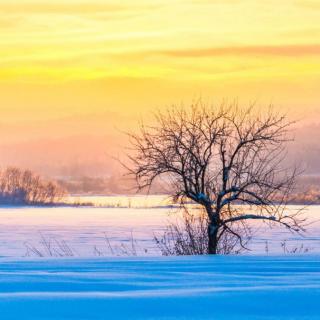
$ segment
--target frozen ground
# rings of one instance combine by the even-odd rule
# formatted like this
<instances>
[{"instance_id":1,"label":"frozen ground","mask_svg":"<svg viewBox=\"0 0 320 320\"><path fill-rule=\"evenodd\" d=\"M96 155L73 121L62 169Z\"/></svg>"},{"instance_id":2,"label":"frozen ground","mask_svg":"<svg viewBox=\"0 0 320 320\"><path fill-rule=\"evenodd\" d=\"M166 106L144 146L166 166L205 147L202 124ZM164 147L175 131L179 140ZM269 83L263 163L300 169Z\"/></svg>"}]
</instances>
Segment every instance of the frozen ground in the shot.
<instances>
[{"instance_id":1,"label":"frozen ground","mask_svg":"<svg viewBox=\"0 0 320 320\"><path fill-rule=\"evenodd\" d=\"M72 200L78 202L93 202L99 207L0 207L0 257L24 257L27 252L27 246L41 249L41 234L47 238L64 240L73 251L75 256L79 257L110 256L112 253L106 241L105 234L112 246L118 248L118 255L122 252L120 246L124 245L130 250L132 234L135 241L135 248L138 255L160 255L153 240L153 236L162 232L165 225L169 219L174 219L177 210L169 207L167 198L159 196L147 197L88 197ZM310 206L305 213L309 218L309 222L318 221L310 225L304 237L297 236L282 228L275 228L271 230L262 226L256 234L251 244L252 251L248 254L266 254L266 242L268 246L268 254L279 254L283 253L280 243L285 239L289 249L303 245L313 254L320 254L320 206ZM292 210L298 207L292 206ZM29 251L29 256L33 253Z\"/></svg>"},{"instance_id":2,"label":"frozen ground","mask_svg":"<svg viewBox=\"0 0 320 320\"><path fill-rule=\"evenodd\" d=\"M275 257L265 256L208 257L159 258L116 258L31 260L24 259L16 260L0 258L0 301L1 319L8 320L24 319L43 320L138 319L226 319L242 320L261 319L272 320L319 319L320 283L320 256L308 256Z\"/></svg>"},{"instance_id":3,"label":"frozen ground","mask_svg":"<svg viewBox=\"0 0 320 320\"><path fill-rule=\"evenodd\" d=\"M251 244L252 249L251 256L207 257L160 257L152 239L154 233L161 233L169 218L178 213L161 197L142 198L114 197L87 198L83 201L93 201L99 207L37 207L5 207L0 208L0 319L9 320L23 319L30 320L152 319L192 319L271 320L320 319L319 305L320 291L320 225L319 221L320 206L309 207L306 214L313 223L304 238L289 233L283 229L275 228L271 230L261 227ZM41 234L48 239L64 240L75 255L71 258L35 258L26 247L41 248ZM139 257L116 257L119 251L112 253L106 241L105 234L113 248L124 245L129 249L131 245L131 233L136 240L135 246ZM306 255L292 255L272 256L283 252L279 243L285 239L289 248L302 245L312 250ZM266 241L270 249L266 255ZM24 257L28 252L30 257Z\"/></svg>"}]
</instances>

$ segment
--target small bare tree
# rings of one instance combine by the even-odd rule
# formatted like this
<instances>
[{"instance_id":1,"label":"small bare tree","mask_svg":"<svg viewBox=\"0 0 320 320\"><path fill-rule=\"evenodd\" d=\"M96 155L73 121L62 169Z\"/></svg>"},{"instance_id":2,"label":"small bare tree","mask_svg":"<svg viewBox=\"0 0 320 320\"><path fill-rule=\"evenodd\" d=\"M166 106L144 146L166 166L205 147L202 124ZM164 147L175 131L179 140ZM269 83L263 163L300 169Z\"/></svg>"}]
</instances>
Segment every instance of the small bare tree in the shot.
<instances>
[{"instance_id":1,"label":"small bare tree","mask_svg":"<svg viewBox=\"0 0 320 320\"><path fill-rule=\"evenodd\" d=\"M208 254L216 254L221 240L228 234L237 238L240 245L244 247L243 232L239 233L239 225L246 231L248 220L262 220L271 224L278 223L293 231L299 232L302 228L302 222L297 213L287 213L286 202L294 183L297 172L295 168L290 170L282 166L285 155L285 145L288 140L288 130L291 123L287 121L285 116L276 114L271 107L266 113L258 113L255 107L241 108L235 104L228 106L223 105L217 108L198 103L188 108L174 108L156 114L154 126L141 126L140 133L130 135L133 151L129 158L131 163L128 167L130 172L134 177L140 190L150 187L161 176L170 186L170 190L176 201L183 205L191 201L203 207L208 217Z\"/></svg>"}]
</instances>

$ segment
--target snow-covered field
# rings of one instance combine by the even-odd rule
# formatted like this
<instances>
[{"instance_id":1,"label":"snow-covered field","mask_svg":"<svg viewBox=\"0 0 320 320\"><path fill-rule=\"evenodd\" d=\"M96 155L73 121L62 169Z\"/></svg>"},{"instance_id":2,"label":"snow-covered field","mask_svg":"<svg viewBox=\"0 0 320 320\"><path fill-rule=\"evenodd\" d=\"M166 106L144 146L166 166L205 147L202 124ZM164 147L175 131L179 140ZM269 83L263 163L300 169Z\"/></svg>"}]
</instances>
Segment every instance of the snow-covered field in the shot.
<instances>
[{"instance_id":1,"label":"snow-covered field","mask_svg":"<svg viewBox=\"0 0 320 320\"><path fill-rule=\"evenodd\" d=\"M168 220L174 218L177 212L163 197L96 197L79 200L94 202L98 207L0 207L0 319L9 320L23 319L42 320L141 319L232 319L236 320L264 319L269 320L288 319L320 319L319 303L320 299L320 225L319 221L320 206L309 207L305 213L312 223L304 237L294 235L283 229L260 227L251 244L252 251L247 256L185 257L160 257L152 236L162 232ZM284 255L280 243L286 239L288 248L304 246L310 251L304 255ZM47 258L51 249L61 246L68 253L70 249L73 256L69 258ZM129 254L133 244L136 257L124 257L123 248L127 248ZM37 249L47 257L36 258Z\"/></svg>"},{"instance_id":2,"label":"snow-covered field","mask_svg":"<svg viewBox=\"0 0 320 320\"><path fill-rule=\"evenodd\" d=\"M123 246L127 248L130 254L132 245L132 237L135 241L134 245L137 255L160 255L153 240L154 234L160 234L169 220L175 217L177 210L168 206L168 199L162 196L155 196L141 197L88 197L71 200L78 202L94 202L98 207L0 207L0 257L22 257L26 255L34 256L34 253L26 248L35 248L43 251L42 238L61 241L65 240L67 245L72 249L74 255L81 258L98 256L123 255ZM320 206L310 206L305 213L310 222L315 222L307 227L307 232L303 237L293 234L282 228L275 228L271 230L261 224L250 245L253 250L248 254L279 254L284 253L280 243L286 239L288 249L303 246L313 254L320 254ZM111 252L108 241L115 250ZM297 209L293 205L291 209Z\"/></svg>"},{"instance_id":3,"label":"snow-covered field","mask_svg":"<svg viewBox=\"0 0 320 320\"><path fill-rule=\"evenodd\" d=\"M240 320L261 319L284 320L320 319L319 303L320 299L320 256L304 256L267 257L263 256L233 256L165 258L104 258L88 259L16 260L0 259L0 317L5 320L28 319L32 320L129 319L229 319Z\"/></svg>"}]
</instances>

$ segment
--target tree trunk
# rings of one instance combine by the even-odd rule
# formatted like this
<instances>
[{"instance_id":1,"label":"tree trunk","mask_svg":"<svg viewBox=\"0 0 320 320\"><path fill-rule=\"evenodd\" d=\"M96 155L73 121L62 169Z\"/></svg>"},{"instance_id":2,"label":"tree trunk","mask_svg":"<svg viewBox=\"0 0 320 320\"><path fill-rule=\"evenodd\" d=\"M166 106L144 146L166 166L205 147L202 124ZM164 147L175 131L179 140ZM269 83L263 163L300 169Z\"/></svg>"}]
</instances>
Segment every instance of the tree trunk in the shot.
<instances>
[{"instance_id":1,"label":"tree trunk","mask_svg":"<svg viewBox=\"0 0 320 320\"><path fill-rule=\"evenodd\" d=\"M208 226L208 254L217 254L218 240L218 227L214 224L210 223Z\"/></svg>"}]
</instances>

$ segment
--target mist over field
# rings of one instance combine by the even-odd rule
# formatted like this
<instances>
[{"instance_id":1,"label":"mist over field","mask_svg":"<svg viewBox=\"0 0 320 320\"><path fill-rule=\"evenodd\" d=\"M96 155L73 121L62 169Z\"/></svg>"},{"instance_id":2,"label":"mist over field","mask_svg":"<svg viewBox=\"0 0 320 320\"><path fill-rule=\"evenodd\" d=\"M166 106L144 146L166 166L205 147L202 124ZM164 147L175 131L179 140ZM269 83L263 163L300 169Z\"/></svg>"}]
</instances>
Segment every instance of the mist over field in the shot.
<instances>
[{"instance_id":1,"label":"mist over field","mask_svg":"<svg viewBox=\"0 0 320 320\"><path fill-rule=\"evenodd\" d=\"M89 134L85 135L76 129L71 135L63 131L71 125L62 121L54 122L57 134L47 134L45 123L35 126L37 133L36 137L29 136L29 132L24 133L26 129L22 127L16 127L13 135L15 141L10 143L0 142L0 151L2 155L0 161L1 166L15 166L30 169L50 178L67 181L74 185L75 181L86 180L90 183L92 193L108 193L115 194L119 193L124 194L130 192L130 188L122 188L114 185L115 181L121 177L125 170L115 158L124 159L128 143L124 128L119 129L106 126L101 132L95 133L90 129L95 125L94 120L89 118L78 125L84 130L88 130ZM288 145L288 155L285 161L290 165L296 162L303 170L303 181L311 181L311 185L319 187L320 165L318 158L320 150L320 124L304 124L300 122L298 127L292 129L292 135L295 140ZM78 191L70 186L70 191L74 193L90 191L85 186L82 191L80 185ZM10 138L10 130L5 136Z\"/></svg>"}]
</instances>

